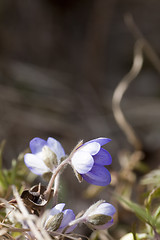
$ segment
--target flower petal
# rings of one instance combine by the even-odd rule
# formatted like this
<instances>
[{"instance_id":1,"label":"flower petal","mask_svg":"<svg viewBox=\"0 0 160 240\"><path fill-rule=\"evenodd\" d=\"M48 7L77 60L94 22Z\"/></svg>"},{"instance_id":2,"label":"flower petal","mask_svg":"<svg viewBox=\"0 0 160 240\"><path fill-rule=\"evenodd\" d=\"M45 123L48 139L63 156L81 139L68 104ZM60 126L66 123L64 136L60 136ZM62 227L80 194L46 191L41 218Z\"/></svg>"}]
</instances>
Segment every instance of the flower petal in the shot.
<instances>
[{"instance_id":1,"label":"flower petal","mask_svg":"<svg viewBox=\"0 0 160 240\"><path fill-rule=\"evenodd\" d=\"M100 165L104 165L102 166L106 165L110 165L112 163L112 159L110 153L106 150L102 148L101 148L99 152L95 155L94 156L94 160L95 164Z\"/></svg>"},{"instance_id":2,"label":"flower petal","mask_svg":"<svg viewBox=\"0 0 160 240\"><path fill-rule=\"evenodd\" d=\"M28 153L26 155L25 153L24 160L24 161L26 165L34 174L41 175L45 173L45 172L49 172L50 170L41 159L36 157L34 154Z\"/></svg>"},{"instance_id":3,"label":"flower petal","mask_svg":"<svg viewBox=\"0 0 160 240\"><path fill-rule=\"evenodd\" d=\"M45 226L47 226L48 221L50 221L50 220L53 216L58 214L61 213L65 205L65 203L61 203L59 204L58 204L50 210L47 218L45 222Z\"/></svg>"},{"instance_id":4,"label":"flower petal","mask_svg":"<svg viewBox=\"0 0 160 240\"><path fill-rule=\"evenodd\" d=\"M63 215L64 213L63 218L61 224L58 230L62 230L67 226L68 226L69 223L75 219L75 215L73 211L71 209L67 209L63 211ZM74 225L70 227L66 230L66 233L69 233L73 231L76 226L77 225Z\"/></svg>"},{"instance_id":5,"label":"flower petal","mask_svg":"<svg viewBox=\"0 0 160 240\"><path fill-rule=\"evenodd\" d=\"M90 171L94 163L93 157L87 152L81 150L77 150L73 156L71 160L72 164L74 168L78 173L82 174L86 173Z\"/></svg>"},{"instance_id":6,"label":"flower petal","mask_svg":"<svg viewBox=\"0 0 160 240\"><path fill-rule=\"evenodd\" d=\"M89 216L96 215L96 214L100 214L110 216L112 217L116 212L116 210L114 206L112 204L104 202L105 203L101 203L94 211L89 214Z\"/></svg>"},{"instance_id":7,"label":"flower petal","mask_svg":"<svg viewBox=\"0 0 160 240\"><path fill-rule=\"evenodd\" d=\"M65 203L60 203L58 204L50 210L49 215L49 216L53 216L61 212L62 212L63 209L65 205Z\"/></svg>"},{"instance_id":8,"label":"flower petal","mask_svg":"<svg viewBox=\"0 0 160 240\"><path fill-rule=\"evenodd\" d=\"M86 143L79 148L79 151L83 150L84 151L90 153L92 155L94 155L98 153L101 147L99 143L95 142L90 142L92 143Z\"/></svg>"},{"instance_id":9,"label":"flower petal","mask_svg":"<svg viewBox=\"0 0 160 240\"><path fill-rule=\"evenodd\" d=\"M111 140L112 139L102 137L98 138L91 140L85 143L87 143L96 142L100 144L101 146L106 144L111 141Z\"/></svg>"},{"instance_id":10,"label":"flower petal","mask_svg":"<svg viewBox=\"0 0 160 240\"><path fill-rule=\"evenodd\" d=\"M57 155L57 159L59 160L63 157L65 156L65 152L62 146L59 141L58 141L55 139L51 137L50 136L47 140L47 144L50 149Z\"/></svg>"},{"instance_id":11,"label":"flower petal","mask_svg":"<svg viewBox=\"0 0 160 240\"><path fill-rule=\"evenodd\" d=\"M45 140L44 140L40 138L36 137L37 138L33 138L30 142L30 148L32 153L35 154L41 151L43 146L48 144L47 143Z\"/></svg>"},{"instance_id":12,"label":"flower petal","mask_svg":"<svg viewBox=\"0 0 160 240\"><path fill-rule=\"evenodd\" d=\"M111 180L111 177L109 171L103 166L97 165L95 164L92 169L88 173L84 174L82 174L83 179L89 183L100 186L105 186L109 184Z\"/></svg>"}]
</instances>

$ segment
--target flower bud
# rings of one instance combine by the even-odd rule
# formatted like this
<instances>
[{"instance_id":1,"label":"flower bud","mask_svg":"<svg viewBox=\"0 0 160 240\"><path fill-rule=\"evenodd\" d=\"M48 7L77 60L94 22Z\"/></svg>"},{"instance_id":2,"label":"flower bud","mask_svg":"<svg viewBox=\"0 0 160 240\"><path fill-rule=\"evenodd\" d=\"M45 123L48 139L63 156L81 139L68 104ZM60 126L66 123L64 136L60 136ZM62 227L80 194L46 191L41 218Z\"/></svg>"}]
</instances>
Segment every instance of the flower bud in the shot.
<instances>
[{"instance_id":1,"label":"flower bud","mask_svg":"<svg viewBox=\"0 0 160 240\"><path fill-rule=\"evenodd\" d=\"M50 211L45 223L45 229L49 232L54 232L54 231L62 233L61 232L69 233L73 231L76 226L76 224L72 226L68 227L70 222L74 220L75 219L75 215L71 209L69 209L63 210L63 209L65 205L64 203L59 203L61 204L57 204L54 208L53 207Z\"/></svg>"},{"instance_id":2,"label":"flower bud","mask_svg":"<svg viewBox=\"0 0 160 240\"><path fill-rule=\"evenodd\" d=\"M90 216L88 217L88 221L90 224L97 225L103 225L109 222L110 220L111 222L112 217L110 216L105 215L101 214L96 214L92 216Z\"/></svg>"},{"instance_id":3,"label":"flower bud","mask_svg":"<svg viewBox=\"0 0 160 240\"><path fill-rule=\"evenodd\" d=\"M111 204L104 202L106 201L101 200L91 206L85 213L83 216L83 219L85 219L85 223L90 227L94 229L105 229L109 227L113 224L113 215L115 214L116 210Z\"/></svg>"},{"instance_id":4,"label":"flower bud","mask_svg":"<svg viewBox=\"0 0 160 240\"><path fill-rule=\"evenodd\" d=\"M63 218L63 214L64 216L63 212L61 212L49 218L45 226L46 230L50 232L56 231L60 226Z\"/></svg>"}]
</instances>

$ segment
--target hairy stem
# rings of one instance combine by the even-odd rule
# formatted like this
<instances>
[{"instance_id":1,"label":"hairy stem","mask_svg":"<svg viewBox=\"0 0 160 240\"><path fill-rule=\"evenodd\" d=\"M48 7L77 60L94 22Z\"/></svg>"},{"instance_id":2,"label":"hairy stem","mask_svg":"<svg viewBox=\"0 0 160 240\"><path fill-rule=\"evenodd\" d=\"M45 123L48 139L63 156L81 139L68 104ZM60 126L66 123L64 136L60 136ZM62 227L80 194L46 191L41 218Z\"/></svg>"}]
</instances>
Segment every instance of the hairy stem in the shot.
<instances>
[{"instance_id":1,"label":"hairy stem","mask_svg":"<svg viewBox=\"0 0 160 240\"><path fill-rule=\"evenodd\" d=\"M74 148L68 157L63 161L59 164L53 173L51 178L48 184L46 191L44 192L44 196L47 201L49 199L52 188L53 185L55 180L56 176L59 178L57 175L59 174L62 169L64 169L64 167L70 163L71 163L71 159L72 157L79 147L81 147L83 143L83 140L81 140ZM55 189L55 190L57 193L57 189ZM57 194L56 192L55 195ZM57 186L55 187L57 188Z\"/></svg>"},{"instance_id":2,"label":"hairy stem","mask_svg":"<svg viewBox=\"0 0 160 240\"><path fill-rule=\"evenodd\" d=\"M58 166L53 173L51 178L48 184L46 191L44 192L44 196L47 201L49 199L53 184L58 173L69 163L70 159L69 157L67 158L59 165Z\"/></svg>"}]
</instances>

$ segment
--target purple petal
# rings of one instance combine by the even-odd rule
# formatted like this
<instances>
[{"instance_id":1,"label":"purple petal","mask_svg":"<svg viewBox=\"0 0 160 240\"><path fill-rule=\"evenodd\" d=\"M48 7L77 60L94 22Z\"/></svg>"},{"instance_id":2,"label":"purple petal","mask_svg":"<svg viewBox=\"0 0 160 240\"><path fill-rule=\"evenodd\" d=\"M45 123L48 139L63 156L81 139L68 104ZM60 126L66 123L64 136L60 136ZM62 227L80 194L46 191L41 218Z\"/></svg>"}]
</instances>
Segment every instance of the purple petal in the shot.
<instances>
[{"instance_id":1,"label":"purple petal","mask_svg":"<svg viewBox=\"0 0 160 240\"><path fill-rule=\"evenodd\" d=\"M95 164L100 165L104 165L102 166L106 165L110 165L112 163L112 159L110 153L106 150L102 148L101 149L94 157L93 156Z\"/></svg>"},{"instance_id":2,"label":"purple petal","mask_svg":"<svg viewBox=\"0 0 160 240\"><path fill-rule=\"evenodd\" d=\"M112 139L102 137L98 138L91 140L85 143L87 143L96 142L100 144L101 146L106 144L111 141L111 140Z\"/></svg>"},{"instance_id":3,"label":"purple petal","mask_svg":"<svg viewBox=\"0 0 160 240\"><path fill-rule=\"evenodd\" d=\"M47 144L50 149L57 155L57 159L59 160L63 157L65 156L65 152L62 146L59 141L58 141L55 139L51 137L50 136L47 140Z\"/></svg>"},{"instance_id":4,"label":"purple petal","mask_svg":"<svg viewBox=\"0 0 160 240\"><path fill-rule=\"evenodd\" d=\"M100 150L101 147L99 143L95 142L89 142L91 143L86 143L79 148L80 149L76 151L82 151L80 150L90 153L92 155L93 155L97 154Z\"/></svg>"},{"instance_id":5,"label":"purple petal","mask_svg":"<svg viewBox=\"0 0 160 240\"><path fill-rule=\"evenodd\" d=\"M30 142L30 148L32 153L35 154L41 151L44 145L47 145L47 142L44 140L40 138L36 137L37 138L33 138Z\"/></svg>"},{"instance_id":6,"label":"purple petal","mask_svg":"<svg viewBox=\"0 0 160 240\"><path fill-rule=\"evenodd\" d=\"M111 180L111 176L108 170L103 166L97 165L95 164L92 169L88 173L84 174L82 174L83 179L89 183L100 186L105 186L109 184Z\"/></svg>"},{"instance_id":7,"label":"purple petal","mask_svg":"<svg viewBox=\"0 0 160 240\"><path fill-rule=\"evenodd\" d=\"M62 212L63 209L65 205L65 203L60 203L58 204L50 210L49 216L53 216L61 212Z\"/></svg>"},{"instance_id":8,"label":"purple petal","mask_svg":"<svg viewBox=\"0 0 160 240\"><path fill-rule=\"evenodd\" d=\"M73 211L71 209L67 209L62 212L64 213L63 218L61 224L58 230L62 230L67 226L68 226L69 223L75 219L75 215ZM70 227L66 230L66 233L69 233L73 231L76 226L77 225L74 225Z\"/></svg>"},{"instance_id":9,"label":"purple petal","mask_svg":"<svg viewBox=\"0 0 160 240\"><path fill-rule=\"evenodd\" d=\"M92 169L94 162L93 157L87 152L81 150L77 150L73 156L71 160L72 164L74 168L78 173L83 174L88 172Z\"/></svg>"},{"instance_id":10,"label":"purple petal","mask_svg":"<svg viewBox=\"0 0 160 240\"><path fill-rule=\"evenodd\" d=\"M105 203L101 203L94 211L89 214L89 216L99 214L110 216L112 217L116 212L116 210L114 206L112 204L104 202Z\"/></svg>"},{"instance_id":11,"label":"purple petal","mask_svg":"<svg viewBox=\"0 0 160 240\"><path fill-rule=\"evenodd\" d=\"M34 154L28 153L26 155L25 153L24 160L24 161L26 165L34 174L41 175L45 173L45 172L49 172L50 170L41 159L36 157Z\"/></svg>"}]
</instances>

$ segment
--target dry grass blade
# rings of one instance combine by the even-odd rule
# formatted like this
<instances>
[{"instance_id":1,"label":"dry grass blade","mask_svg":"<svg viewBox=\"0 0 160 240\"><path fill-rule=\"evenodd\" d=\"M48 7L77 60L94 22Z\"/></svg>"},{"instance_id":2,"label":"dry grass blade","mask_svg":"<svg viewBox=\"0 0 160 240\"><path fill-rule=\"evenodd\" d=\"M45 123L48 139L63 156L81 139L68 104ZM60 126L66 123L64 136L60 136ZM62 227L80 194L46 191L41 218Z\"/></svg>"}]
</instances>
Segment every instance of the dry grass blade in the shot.
<instances>
[{"instance_id":1,"label":"dry grass blade","mask_svg":"<svg viewBox=\"0 0 160 240\"><path fill-rule=\"evenodd\" d=\"M29 229L25 228L21 228L13 227L10 225L2 223L0 223L1 226L6 227L4 228L8 230L6 231L19 232L26 232L31 231Z\"/></svg>"},{"instance_id":2,"label":"dry grass blade","mask_svg":"<svg viewBox=\"0 0 160 240\"><path fill-rule=\"evenodd\" d=\"M34 219L33 221L33 215L30 215L27 210L23 203L23 202L18 193L15 187L13 185L13 193L17 201L18 206L22 214L23 221L24 220L25 220L30 229L30 230L34 237L38 240L51 240L50 236L48 235L47 231L43 230L45 229L39 230L36 224L35 223L39 219ZM17 216L17 219L19 219L19 216Z\"/></svg>"},{"instance_id":3,"label":"dry grass blade","mask_svg":"<svg viewBox=\"0 0 160 240\"><path fill-rule=\"evenodd\" d=\"M127 122L126 118L125 118L120 106L121 101L124 94L127 89L132 81L137 77L140 72L142 68L143 62L143 56L142 52L143 44L141 40L139 40L135 43L134 52L133 63L131 68L130 70L124 77L118 85L115 90L113 96L112 103L113 113L118 125L122 129L126 136L129 142L133 145L136 150L140 150L142 147L142 145L135 132L131 125Z\"/></svg>"},{"instance_id":4,"label":"dry grass blade","mask_svg":"<svg viewBox=\"0 0 160 240\"><path fill-rule=\"evenodd\" d=\"M7 232L7 228L2 228L0 231L0 236L2 236L6 234Z\"/></svg>"}]
</instances>

